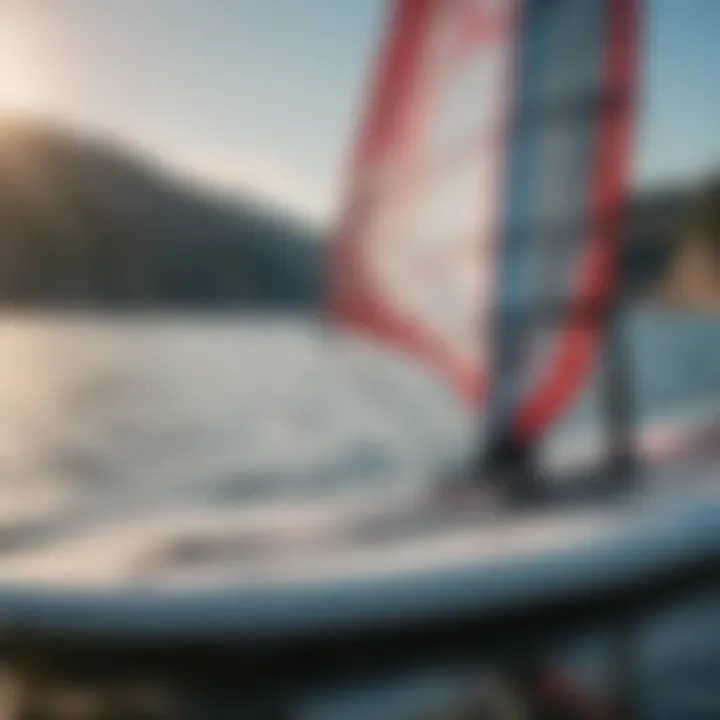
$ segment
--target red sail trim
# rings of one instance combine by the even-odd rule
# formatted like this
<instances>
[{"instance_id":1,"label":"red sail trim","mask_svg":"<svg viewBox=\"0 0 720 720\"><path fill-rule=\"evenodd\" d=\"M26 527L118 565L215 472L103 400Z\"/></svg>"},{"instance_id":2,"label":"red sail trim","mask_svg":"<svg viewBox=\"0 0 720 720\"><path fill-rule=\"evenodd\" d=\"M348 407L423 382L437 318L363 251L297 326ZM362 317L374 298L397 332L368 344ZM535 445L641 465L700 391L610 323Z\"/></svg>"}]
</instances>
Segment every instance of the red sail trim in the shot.
<instances>
[{"instance_id":1,"label":"red sail trim","mask_svg":"<svg viewBox=\"0 0 720 720\"><path fill-rule=\"evenodd\" d=\"M413 111L411 104L425 32L436 8L438 0L399 0L395 4L390 29L376 74L375 87L371 99L370 111L362 131L352 170L355 186L350 188L351 202L340 236L333 247L332 260L333 293L331 310L334 318L359 334L365 334L415 355L419 355L451 380L457 392L464 397L473 397L479 394L478 379L472 367L453 355L415 324L404 318L385 302L368 276L362 244L363 224L371 211L373 198L363 186L367 173L390 153L401 153L405 138L401 135L413 118L404 117Z\"/></svg>"},{"instance_id":2,"label":"red sail trim","mask_svg":"<svg viewBox=\"0 0 720 720\"><path fill-rule=\"evenodd\" d=\"M589 242L589 248L579 271L575 301L581 307L600 301L609 301L617 282L621 221L630 164L634 92L637 79L638 49L638 29L641 0L610 0L610 28L607 46L606 85L613 97L617 91L621 104L620 111L611 111L601 124L591 199L592 236ZM564 332L546 376L537 385L538 391L525 401L519 413L516 430L524 438L532 438L544 430L574 399L585 383L603 332L602 321L582 319L571 321L569 329Z\"/></svg>"},{"instance_id":3,"label":"red sail trim","mask_svg":"<svg viewBox=\"0 0 720 720\"><path fill-rule=\"evenodd\" d=\"M435 0L396 0L394 7L389 33L384 45L376 71L369 112L362 127L352 170L355 177L392 145L394 129L399 112L409 96L405 89L410 86L417 67L417 59L421 50L423 33L427 26Z\"/></svg>"},{"instance_id":4,"label":"red sail trim","mask_svg":"<svg viewBox=\"0 0 720 720\"><path fill-rule=\"evenodd\" d=\"M366 186L367 173L392 150L395 142L403 140L398 135L402 115L406 112L411 94L408 90L414 83L423 37L435 0L396 0L389 32L382 51L371 96L370 111L363 124L351 172L350 202L339 236L333 245L331 253L331 311L334 319L380 339L395 341L407 349L423 342L415 329L395 314L381 299L369 278L362 246L362 234L363 224L371 211L373 198Z\"/></svg>"},{"instance_id":5,"label":"red sail trim","mask_svg":"<svg viewBox=\"0 0 720 720\"><path fill-rule=\"evenodd\" d=\"M447 0L395 0L388 34L383 45L371 92L369 113L364 120L352 164L348 203L340 231L331 248L331 288L330 311L333 319L357 335L364 335L419 358L447 380L464 401L475 404L485 396L485 379L473 360L454 350L433 333L432 329L408 317L384 295L368 265L366 233L379 199L383 202L401 202L418 189L427 161L413 153L424 130L424 113L435 99L420 83L428 69L423 63L424 43L433 23L446 6ZM480 42L515 30L483 13L473 17L469 33L463 23L461 40ZM468 44L438 67L430 91L435 92L444 72L449 72L472 49ZM497 140L497 135L485 135L467 142L467 151L480 151L480 146ZM388 167L395 172L393 188L377 188L378 177ZM502 153L507 133L502 126L502 138L491 151L497 154L496 173L502 173ZM503 106L501 124L507 125L505 116L511 113ZM460 148L451 148L453 157L444 161L452 163ZM455 0L473 10L467 0ZM505 105L510 104L511 92L507 91ZM499 182L496 193L502 193Z\"/></svg>"}]
</instances>

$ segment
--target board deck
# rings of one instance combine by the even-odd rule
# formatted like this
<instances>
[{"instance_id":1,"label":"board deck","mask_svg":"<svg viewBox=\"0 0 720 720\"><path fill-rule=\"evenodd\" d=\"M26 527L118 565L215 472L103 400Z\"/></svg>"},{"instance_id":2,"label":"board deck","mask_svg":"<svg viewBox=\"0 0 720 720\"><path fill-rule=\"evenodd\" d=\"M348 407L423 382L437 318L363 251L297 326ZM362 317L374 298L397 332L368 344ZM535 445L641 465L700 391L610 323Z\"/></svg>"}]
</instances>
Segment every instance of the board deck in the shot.
<instances>
[{"instance_id":1,"label":"board deck","mask_svg":"<svg viewBox=\"0 0 720 720\"><path fill-rule=\"evenodd\" d=\"M720 448L715 433L694 436L693 442L657 443L654 461L645 468L634 492L593 503L502 512L479 503L431 504L422 495L402 493L341 502L204 513L126 523L89 536L72 537L54 547L29 550L0 565L0 617L6 630L21 626L37 632L92 633L151 638L234 637L251 639L333 631L344 627L467 614L480 614L562 600L574 594L627 586L720 552Z\"/></svg>"}]
</instances>

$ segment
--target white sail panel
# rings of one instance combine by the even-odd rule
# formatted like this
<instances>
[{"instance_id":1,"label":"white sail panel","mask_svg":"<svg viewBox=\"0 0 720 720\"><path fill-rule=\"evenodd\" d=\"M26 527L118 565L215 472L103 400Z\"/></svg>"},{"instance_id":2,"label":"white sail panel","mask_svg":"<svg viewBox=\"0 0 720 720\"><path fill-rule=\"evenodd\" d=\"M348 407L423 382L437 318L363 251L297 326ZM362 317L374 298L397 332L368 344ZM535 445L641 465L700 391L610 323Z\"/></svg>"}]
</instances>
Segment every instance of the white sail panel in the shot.
<instances>
[{"instance_id":1,"label":"white sail panel","mask_svg":"<svg viewBox=\"0 0 720 720\"><path fill-rule=\"evenodd\" d=\"M509 98L514 26L519 0L402 0L395 4L394 20L379 72L374 102L360 146L345 221L340 237L340 264L335 266L334 308L337 318L358 330L381 338L429 363L470 399L477 400L487 364L481 334L488 329L492 281L491 262L497 235L505 124ZM387 79L402 75L396 86Z\"/></svg>"}]
</instances>

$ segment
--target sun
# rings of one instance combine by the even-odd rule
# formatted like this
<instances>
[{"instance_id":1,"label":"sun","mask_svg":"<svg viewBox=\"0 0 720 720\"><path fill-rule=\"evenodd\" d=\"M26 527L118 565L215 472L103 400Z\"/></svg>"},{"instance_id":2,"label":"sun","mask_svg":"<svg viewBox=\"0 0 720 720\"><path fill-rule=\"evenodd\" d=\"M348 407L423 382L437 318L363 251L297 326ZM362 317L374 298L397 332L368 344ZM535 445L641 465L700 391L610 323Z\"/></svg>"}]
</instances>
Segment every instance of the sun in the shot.
<instances>
[{"instance_id":1,"label":"sun","mask_svg":"<svg viewBox=\"0 0 720 720\"><path fill-rule=\"evenodd\" d=\"M29 110L36 106L42 99L42 89L32 48L29 35L19 23L10 23L0 15L0 112L7 111Z\"/></svg>"}]
</instances>

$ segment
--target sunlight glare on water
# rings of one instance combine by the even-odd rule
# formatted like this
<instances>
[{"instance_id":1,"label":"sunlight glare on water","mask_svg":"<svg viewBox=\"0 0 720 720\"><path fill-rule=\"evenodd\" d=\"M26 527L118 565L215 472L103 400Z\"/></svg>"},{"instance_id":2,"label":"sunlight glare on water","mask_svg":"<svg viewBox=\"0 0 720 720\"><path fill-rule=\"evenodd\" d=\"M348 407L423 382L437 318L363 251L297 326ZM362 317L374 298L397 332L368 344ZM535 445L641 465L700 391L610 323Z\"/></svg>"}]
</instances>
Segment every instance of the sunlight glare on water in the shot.
<instances>
[{"instance_id":1,"label":"sunlight glare on water","mask_svg":"<svg viewBox=\"0 0 720 720\"><path fill-rule=\"evenodd\" d=\"M439 469L457 466L471 450L476 431L467 413L440 384L419 369L376 352L357 355L308 321L152 316L55 316L4 317L0 323L0 523L6 551L40 536L46 544L72 531L167 513L210 513L311 499L324 500L350 492L419 488L436 480ZM701 408L717 417L720 379L716 358L720 332L716 319L662 318L651 314L631 322L629 335L635 353L640 411L645 420L679 417ZM556 446L577 451L579 435L593 425L591 389L555 435Z\"/></svg>"}]
</instances>

